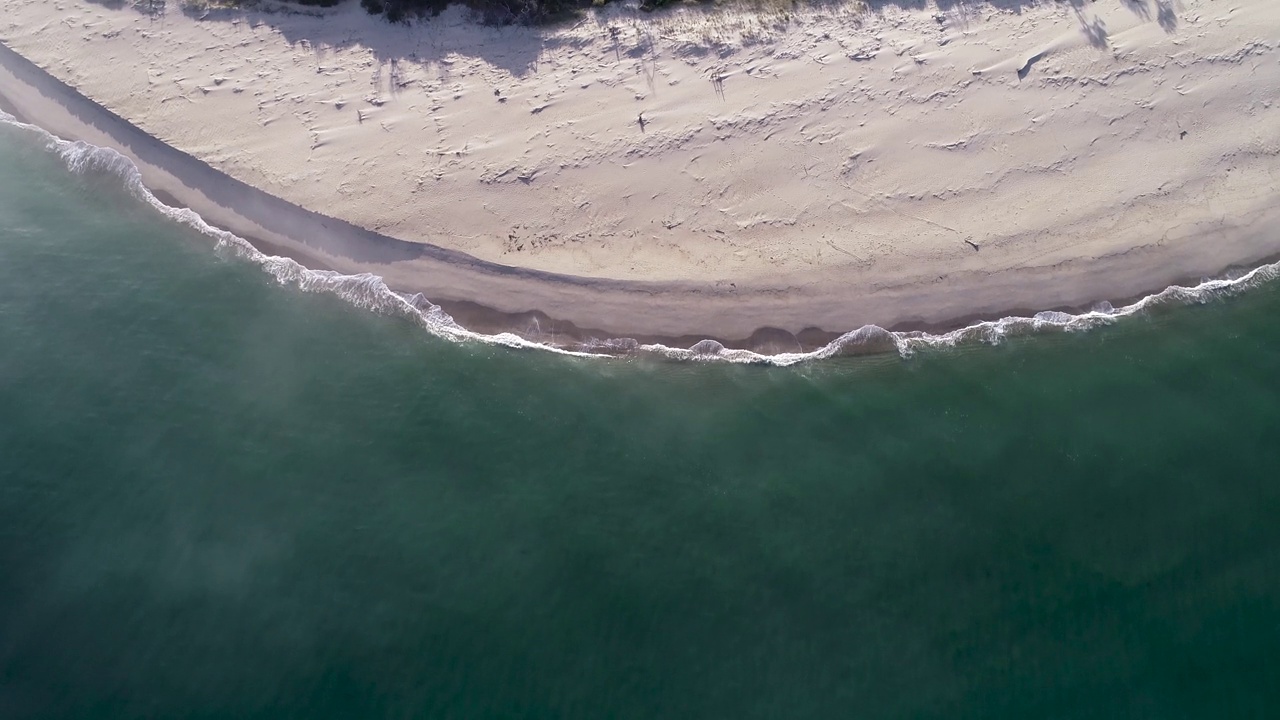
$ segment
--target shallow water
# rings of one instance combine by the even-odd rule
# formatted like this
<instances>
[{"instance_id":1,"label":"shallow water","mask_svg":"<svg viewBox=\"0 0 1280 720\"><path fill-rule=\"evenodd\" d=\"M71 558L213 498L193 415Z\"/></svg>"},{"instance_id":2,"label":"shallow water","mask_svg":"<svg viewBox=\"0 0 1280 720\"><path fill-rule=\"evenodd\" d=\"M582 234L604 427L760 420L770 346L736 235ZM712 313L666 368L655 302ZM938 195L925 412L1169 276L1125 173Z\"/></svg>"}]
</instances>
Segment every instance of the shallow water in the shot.
<instances>
[{"instance_id":1,"label":"shallow water","mask_svg":"<svg viewBox=\"0 0 1280 720\"><path fill-rule=\"evenodd\" d=\"M403 317L375 315L328 295L300 292L133 199L113 177L74 175L26 134L0 128L0 718L277 717L779 718L1274 717L1280 708L1274 661L1280 648L1280 323L1280 289L1272 283L1227 300L1146 312L1103 328L916 353L832 360L784 368L576 358L436 339Z\"/></svg>"}]
</instances>

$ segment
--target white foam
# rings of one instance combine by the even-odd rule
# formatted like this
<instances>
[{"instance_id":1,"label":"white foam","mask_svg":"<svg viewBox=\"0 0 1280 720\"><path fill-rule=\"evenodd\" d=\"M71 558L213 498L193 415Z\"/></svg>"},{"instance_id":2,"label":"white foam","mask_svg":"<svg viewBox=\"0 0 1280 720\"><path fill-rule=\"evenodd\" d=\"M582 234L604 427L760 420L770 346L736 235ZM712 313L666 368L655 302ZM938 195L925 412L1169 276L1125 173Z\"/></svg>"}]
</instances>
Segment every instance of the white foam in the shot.
<instances>
[{"instance_id":1,"label":"white foam","mask_svg":"<svg viewBox=\"0 0 1280 720\"><path fill-rule=\"evenodd\" d=\"M1052 332L1078 332L1104 326L1163 305L1202 303L1251 288L1280 277L1280 263L1266 264L1238 276L1205 280L1193 287L1173 286L1116 309L1104 301L1088 312L1074 314L1057 311L1040 312L1031 317L1013 316L977 323L945 333L891 331L871 324L843 334L818 350L767 355L744 349L731 349L714 340L703 340L687 348L641 343L629 338L593 339L566 347L533 341L511 333L486 334L468 330L423 295L394 292L381 277L370 273L347 275L331 271L312 270L291 259L263 253L239 236L212 226L194 211L165 205L143 184L140 173L131 160L114 150L57 137L36 126L20 122L0 110L0 122L33 132L76 173L107 173L121 177L130 193L167 217L213 238L218 246L256 264L281 283L309 292L329 292L359 307L380 313L400 315L411 319L433 335L452 342L477 342L514 348L542 350L570 356L600 358L645 355L680 361L747 363L783 366L840 356L893 350L905 358L925 348L948 348L971 343L998 344L1007 337Z\"/></svg>"}]
</instances>

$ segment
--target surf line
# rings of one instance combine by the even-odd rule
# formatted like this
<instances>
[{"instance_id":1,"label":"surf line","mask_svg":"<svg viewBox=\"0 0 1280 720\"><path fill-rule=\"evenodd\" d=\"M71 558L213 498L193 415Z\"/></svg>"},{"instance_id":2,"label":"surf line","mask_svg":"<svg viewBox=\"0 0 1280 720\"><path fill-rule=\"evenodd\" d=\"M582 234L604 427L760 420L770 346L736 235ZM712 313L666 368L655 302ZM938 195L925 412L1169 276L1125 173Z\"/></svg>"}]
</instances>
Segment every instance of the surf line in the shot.
<instances>
[{"instance_id":1,"label":"surf line","mask_svg":"<svg viewBox=\"0 0 1280 720\"><path fill-rule=\"evenodd\" d=\"M1054 311L983 321L941 334L919 331L892 331L870 324L841 335L821 347L810 351L769 354L727 347L715 340L703 340L685 348L621 338L586 340L563 346L530 340L510 332L488 334L469 330L419 293L408 294L393 291L380 276L370 273L345 274L330 270L313 270L290 258L264 253L236 234L210 225L196 211L168 206L146 187L135 164L121 153L81 141L67 141L0 110L0 122L33 134L75 174L107 174L119 178L131 195L169 219L213 239L217 246L253 263L281 283L308 292L327 292L365 310L408 317L436 337L453 342L476 342L518 349L531 349L584 358L614 358L622 356L651 356L680 361L712 361L783 366L833 357L894 352L906 358L921 350L975 343L997 344L1008 337L1049 332L1076 332L1103 326L1160 306L1200 303L1235 294L1280 277L1280 262L1268 263L1233 277L1207 279L1192 287L1175 285L1118 308L1103 303L1088 312L1074 314Z\"/></svg>"}]
</instances>

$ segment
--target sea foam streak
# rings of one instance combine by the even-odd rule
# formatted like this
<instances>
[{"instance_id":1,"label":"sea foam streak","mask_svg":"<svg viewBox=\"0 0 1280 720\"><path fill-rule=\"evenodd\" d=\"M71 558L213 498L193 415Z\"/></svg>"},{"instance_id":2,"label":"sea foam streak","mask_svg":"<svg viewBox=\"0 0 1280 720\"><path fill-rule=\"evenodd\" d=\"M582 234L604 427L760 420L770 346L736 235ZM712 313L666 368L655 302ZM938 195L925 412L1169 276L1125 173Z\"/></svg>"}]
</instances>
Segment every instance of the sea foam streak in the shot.
<instances>
[{"instance_id":1,"label":"sea foam streak","mask_svg":"<svg viewBox=\"0 0 1280 720\"><path fill-rule=\"evenodd\" d=\"M714 340L703 340L688 348L675 348L660 344L643 344L628 338L584 341L568 347L536 342L511 333L485 334L467 330L439 307L421 295L400 293L389 288L381 277L370 273L347 275L331 271L312 270L291 259L263 253L239 236L212 226L193 210L167 206L146 188L134 163L115 150L63 139L0 111L0 122L34 133L76 173L109 173L122 179L130 193L167 217L214 239L218 246L258 265L281 283L310 292L329 292L361 308L381 313L403 315L436 336L453 342L472 341L515 348L543 350L570 356L604 358L647 354L675 360L714 361L785 366L810 360L894 350L906 358L918 350L974 343L998 344L1006 337L1049 332L1075 332L1109 324L1158 306L1200 303L1251 288L1280 276L1280 262L1263 265L1239 276L1205 280L1193 287L1172 286L1117 309L1104 302L1088 312L1074 314L1056 311L1040 312L1031 317L1015 316L977 323L945 333L891 331L871 324L841 335L824 346L809 352L792 352L767 355L744 349L731 349Z\"/></svg>"}]
</instances>

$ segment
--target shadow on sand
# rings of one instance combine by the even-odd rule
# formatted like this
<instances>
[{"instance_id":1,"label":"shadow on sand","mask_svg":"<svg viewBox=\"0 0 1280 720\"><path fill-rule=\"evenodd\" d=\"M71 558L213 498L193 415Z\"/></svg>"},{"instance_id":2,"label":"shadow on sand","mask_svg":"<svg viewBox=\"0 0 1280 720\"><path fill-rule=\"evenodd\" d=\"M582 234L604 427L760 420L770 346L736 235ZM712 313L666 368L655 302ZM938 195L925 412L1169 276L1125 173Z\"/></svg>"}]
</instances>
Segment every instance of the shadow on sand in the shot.
<instances>
[{"instance_id":1,"label":"shadow on sand","mask_svg":"<svg viewBox=\"0 0 1280 720\"><path fill-rule=\"evenodd\" d=\"M918 10L935 9L942 13L964 15L983 6L1019 14L1028 8L1049 5L1069 8L1079 22L1081 31L1093 47L1103 49L1109 47L1109 36L1104 22L1095 15L1085 12L1085 8L1092 4L1093 0L864 0L871 12L879 12L888 7ZM1173 0L1121 0L1123 5L1144 21L1155 20L1165 32L1172 33L1177 29L1178 20Z\"/></svg>"},{"instance_id":2,"label":"shadow on sand","mask_svg":"<svg viewBox=\"0 0 1280 720\"><path fill-rule=\"evenodd\" d=\"M536 71L539 57L546 48L560 46L572 41L546 32L556 25L539 28L509 25L505 26L481 24L462 7L451 8L440 16L416 18L409 23L393 23L363 11L356 0L342 0L334 7L315 7L265 0L237 6L217 6L168 0L88 0L108 9L137 12L150 17L153 22L164 22L167 15L179 12L206 22L239 23L249 28L268 26L279 32L289 43L311 48L318 54L359 46L368 49L380 63L395 65L401 62L434 64L451 56L473 57L519 77Z\"/></svg>"},{"instance_id":3,"label":"shadow on sand","mask_svg":"<svg viewBox=\"0 0 1280 720\"><path fill-rule=\"evenodd\" d=\"M389 65L394 79L398 63L437 64L449 57L476 58L519 77L536 71L543 51L582 42L552 31L565 23L537 27L483 25L462 7L451 8L440 16L417 18L410 23L393 23L363 13L356 0L342 0L332 8L307 7L275 0L260 0L237 7L219 7L178 0L89 0L106 8L137 11L161 23L167 13L181 12L205 21L243 23L248 27L269 26L281 33L290 43L312 48L318 54L358 46L368 48L380 63ZM1050 5L1071 8L1091 46L1107 48L1109 40L1104 23L1084 10L1091 0L861 0L872 14L890 7L917 10L934 9L941 13L961 16L984 7L1018 14L1031 7ZM1121 0L1125 7L1145 20L1155 19L1166 32L1174 32L1178 22L1173 0ZM805 5L842 5L860 0L798 0Z\"/></svg>"},{"instance_id":4,"label":"shadow on sand","mask_svg":"<svg viewBox=\"0 0 1280 720\"><path fill-rule=\"evenodd\" d=\"M921 10L934 8L942 12L963 14L968 11L982 7L990 7L1009 12L1019 13L1028 8L1049 5L1070 7L1080 17L1084 8L1093 3L1093 0L864 0L871 10L878 11L886 7ZM1178 23L1174 0L1121 0L1122 4L1145 21L1151 19L1153 12L1156 20L1166 32L1174 32Z\"/></svg>"}]
</instances>

